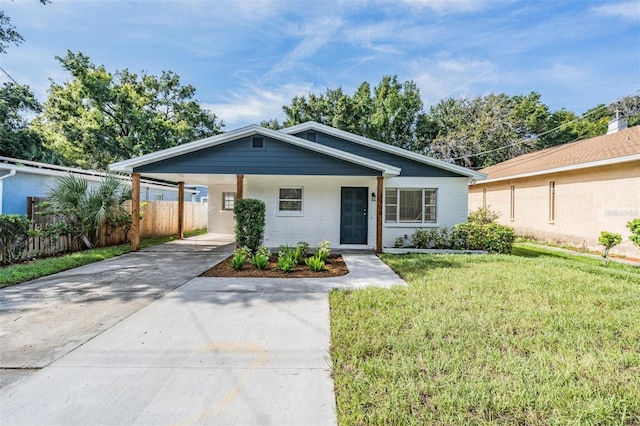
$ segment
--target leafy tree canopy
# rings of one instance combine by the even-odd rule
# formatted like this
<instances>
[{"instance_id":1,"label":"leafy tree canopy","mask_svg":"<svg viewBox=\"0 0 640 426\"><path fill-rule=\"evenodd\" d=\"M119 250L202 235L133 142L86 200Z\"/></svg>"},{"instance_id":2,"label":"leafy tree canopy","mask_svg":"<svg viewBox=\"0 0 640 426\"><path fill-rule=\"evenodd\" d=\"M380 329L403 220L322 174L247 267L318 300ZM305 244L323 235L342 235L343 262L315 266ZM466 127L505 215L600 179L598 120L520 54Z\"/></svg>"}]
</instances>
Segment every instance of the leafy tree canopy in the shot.
<instances>
[{"instance_id":1,"label":"leafy tree canopy","mask_svg":"<svg viewBox=\"0 0 640 426\"><path fill-rule=\"evenodd\" d=\"M187 142L220 133L222 124L217 121L216 115L204 109L194 100L195 88L190 85L182 85L178 75L170 71L163 71L159 77L145 73L138 75L127 70L108 72L105 67L93 64L87 55L68 51L66 57L56 57L64 69L70 73L72 79L62 84L52 83L41 115L34 120L33 126L44 138L48 147L57 151L71 164L86 168L106 169L109 163L171 147Z\"/></svg>"},{"instance_id":2,"label":"leafy tree canopy","mask_svg":"<svg viewBox=\"0 0 640 426\"><path fill-rule=\"evenodd\" d=\"M541 95L535 91L525 95L490 94L469 99L443 99L425 113L417 85L412 81L398 82L397 77L385 76L372 92L369 83L363 82L352 96L344 93L342 88L328 90L324 93L292 98L290 105L283 106L285 118L282 124L275 120L263 121L262 126L277 129L311 120L461 165L474 168L483 168L532 151L607 133L607 122L616 110L628 117L630 126L640 123L640 97L626 98L609 106L599 105L586 112L582 117L564 109L552 112L541 100Z\"/></svg>"}]
</instances>

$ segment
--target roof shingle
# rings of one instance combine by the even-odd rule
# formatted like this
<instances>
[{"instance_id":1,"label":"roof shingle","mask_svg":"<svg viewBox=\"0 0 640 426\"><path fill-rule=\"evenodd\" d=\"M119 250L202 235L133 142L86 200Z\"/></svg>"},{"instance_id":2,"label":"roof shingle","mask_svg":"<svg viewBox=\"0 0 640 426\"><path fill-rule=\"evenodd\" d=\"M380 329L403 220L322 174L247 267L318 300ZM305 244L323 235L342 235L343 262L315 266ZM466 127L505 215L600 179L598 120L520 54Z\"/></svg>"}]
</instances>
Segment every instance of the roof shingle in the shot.
<instances>
[{"instance_id":1,"label":"roof shingle","mask_svg":"<svg viewBox=\"0 0 640 426\"><path fill-rule=\"evenodd\" d=\"M541 172L555 169L600 161L626 157L640 154L640 126L635 126L609 135L605 135L566 144L526 154L480 170L480 172L487 174L487 180L499 179L508 177Z\"/></svg>"}]
</instances>

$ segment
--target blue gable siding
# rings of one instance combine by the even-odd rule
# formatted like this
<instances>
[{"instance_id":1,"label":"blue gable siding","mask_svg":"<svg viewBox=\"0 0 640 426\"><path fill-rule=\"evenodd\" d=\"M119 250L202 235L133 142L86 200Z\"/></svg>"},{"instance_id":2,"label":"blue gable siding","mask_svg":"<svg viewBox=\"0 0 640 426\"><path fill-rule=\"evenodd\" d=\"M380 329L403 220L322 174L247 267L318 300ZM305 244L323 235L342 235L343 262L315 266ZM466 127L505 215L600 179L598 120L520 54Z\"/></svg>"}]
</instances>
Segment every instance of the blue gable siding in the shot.
<instances>
[{"instance_id":1,"label":"blue gable siding","mask_svg":"<svg viewBox=\"0 0 640 426\"><path fill-rule=\"evenodd\" d=\"M316 131L312 131L316 134L316 139L317 143L347 152L401 168L400 176L409 177L460 177L458 174L406 158L372 148L356 143L348 141ZM306 132L295 133L295 136L306 139Z\"/></svg>"},{"instance_id":2,"label":"blue gable siding","mask_svg":"<svg viewBox=\"0 0 640 426\"><path fill-rule=\"evenodd\" d=\"M168 159L134 168L134 172L147 173L177 173L210 174L306 175L380 176L381 172L300 147L288 143L264 137L264 148L252 148L252 137L247 137Z\"/></svg>"}]
</instances>

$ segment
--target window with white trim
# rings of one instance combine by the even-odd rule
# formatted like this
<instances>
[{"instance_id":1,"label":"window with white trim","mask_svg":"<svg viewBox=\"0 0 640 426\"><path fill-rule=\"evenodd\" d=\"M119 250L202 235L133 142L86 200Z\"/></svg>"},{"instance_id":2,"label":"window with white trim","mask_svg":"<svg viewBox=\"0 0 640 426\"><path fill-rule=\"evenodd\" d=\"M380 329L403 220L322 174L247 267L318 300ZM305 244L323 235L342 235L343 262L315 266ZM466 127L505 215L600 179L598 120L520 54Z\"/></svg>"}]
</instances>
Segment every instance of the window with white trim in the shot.
<instances>
[{"instance_id":1,"label":"window with white trim","mask_svg":"<svg viewBox=\"0 0 640 426\"><path fill-rule=\"evenodd\" d=\"M223 192L222 195L222 210L233 210L235 205L236 192Z\"/></svg>"},{"instance_id":2,"label":"window with white trim","mask_svg":"<svg viewBox=\"0 0 640 426\"><path fill-rule=\"evenodd\" d=\"M156 193L155 195L154 193L154 200L156 201L160 201L164 200L164 194L160 193Z\"/></svg>"},{"instance_id":3,"label":"window with white trim","mask_svg":"<svg viewBox=\"0 0 640 426\"><path fill-rule=\"evenodd\" d=\"M279 187L278 206L278 213L301 213L303 206L303 187Z\"/></svg>"},{"instance_id":4,"label":"window with white trim","mask_svg":"<svg viewBox=\"0 0 640 426\"><path fill-rule=\"evenodd\" d=\"M385 191L385 223L436 223L437 219L437 189L431 188L387 188Z\"/></svg>"}]
</instances>

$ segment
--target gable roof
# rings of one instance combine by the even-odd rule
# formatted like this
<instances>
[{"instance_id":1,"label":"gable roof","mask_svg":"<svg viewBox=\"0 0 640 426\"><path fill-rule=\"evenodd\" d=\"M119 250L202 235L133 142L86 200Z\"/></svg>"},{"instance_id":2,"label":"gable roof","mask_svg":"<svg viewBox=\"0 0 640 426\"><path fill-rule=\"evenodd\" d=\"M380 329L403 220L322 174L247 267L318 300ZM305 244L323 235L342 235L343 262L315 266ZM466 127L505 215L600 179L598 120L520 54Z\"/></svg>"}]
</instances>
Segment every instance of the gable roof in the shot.
<instances>
[{"instance_id":1,"label":"gable roof","mask_svg":"<svg viewBox=\"0 0 640 426\"><path fill-rule=\"evenodd\" d=\"M567 171L640 160L640 126L635 126L615 133L596 137L566 144L522 155L481 170L488 177L483 183Z\"/></svg>"},{"instance_id":2,"label":"gable roof","mask_svg":"<svg viewBox=\"0 0 640 426\"><path fill-rule=\"evenodd\" d=\"M296 146L300 147L335 158L382 172L385 175L396 176L400 174L400 169L394 166L332 148L318 144L311 144L304 139L281 132L265 128L254 124L228 132L148 154L111 164L109 168L113 171L118 171L132 173L135 168L182 155L234 141L245 137L257 135L268 137Z\"/></svg>"},{"instance_id":3,"label":"gable roof","mask_svg":"<svg viewBox=\"0 0 640 426\"><path fill-rule=\"evenodd\" d=\"M417 153L358 135L312 121L310 121L279 130L280 132L288 134L293 134L311 130L327 134L341 139L406 158L434 167L449 171L464 176L475 179L483 179L486 177L483 173Z\"/></svg>"}]
</instances>

